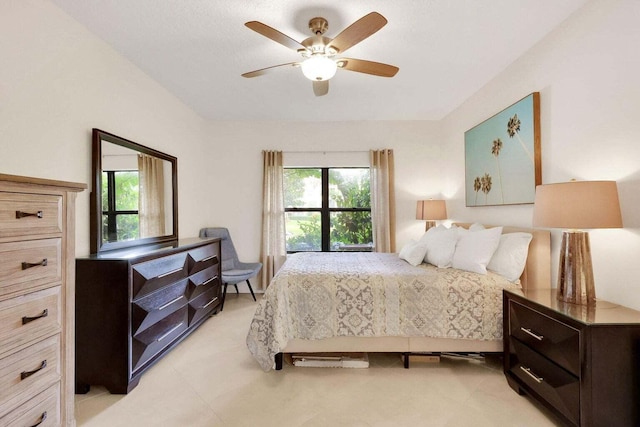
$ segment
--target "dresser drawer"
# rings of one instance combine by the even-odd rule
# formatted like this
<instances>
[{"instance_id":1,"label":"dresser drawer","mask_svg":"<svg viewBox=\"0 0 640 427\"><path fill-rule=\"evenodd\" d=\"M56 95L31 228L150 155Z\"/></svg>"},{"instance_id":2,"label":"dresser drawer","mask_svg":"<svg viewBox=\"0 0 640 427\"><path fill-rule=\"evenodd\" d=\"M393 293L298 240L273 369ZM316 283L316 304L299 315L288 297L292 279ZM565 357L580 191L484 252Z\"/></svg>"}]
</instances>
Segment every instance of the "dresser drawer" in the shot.
<instances>
[{"instance_id":1,"label":"dresser drawer","mask_svg":"<svg viewBox=\"0 0 640 427\"><path fill-rule=\"evenodd\" d=\"M580 383L579 378L569 373L516 339L511 339L510 344L510 350L512 354L510 372L517 377L532 390L560 412L572 422L579 426L580 410Z\"/></svg>"},{"instance_id":2,"label":"dresser drawer","mask_svg":"<svg viewBox=\"0 0 640 427\"><path fill-rule=\"evenodd\" d=\"M60 312L61 302L60 285L0 302L0 357L4 356L13 349L23 346L39 338L58 333L61 327L61 316Z\"/></svg>"},{"instance_id":3,"label":"dresser drawer","mask_svg":"<svg viewBox=\"0 0 640 427\"><path fill-rule=\"evenodd\" d=\"M62 233L62 197L56 195L28 194L4 192L0 192L0 238L40 235L53 235Z\"/></svg>"},{"instance_id":4,"label":"dresser drawer","mask_svg":"<svg viewBox=\"0 0 640 427\"><path fill-rule=\"evenodd\" d=\"M59 382L32 398L6 415L0 418L0 426L7 427L23 427L27 426L50 427L58 426L61 424L60 413L60 391Z\"/></svg>"},{"instance_id":5,"label":"dresser drawer","mask_svg":"<svg viewBox=\"0 0 640 427\"><path fill-rule=\"evenodd\" d=\"M216 283L216 285L189 302L189 325L192 325L208 315L219 306L221 302L220 295L220 285Z\"/></svg>"},{"instance_id":6,"label":"dresser drawer","mask_svg":"<svg viewBox=\"0 0 640 427\"><path fill-rule=\"evenodd\" d=\"M157 354L166 347L187 330L188 324L188 313L187 306L184 306L155 324L151 327L132 337L131 373L134 373L141 368Z\"/></svg>"},{"instance_id":7,"label":"dresser drawer","mask_svg":"<svg viewBox=\"0 0 640 427\"><path fill-rule=\"evenodd\" d=\"M188 295L189 301L195 298L219 284L218 268L216 266L212 266L189 277Z\"/></svg>"},{"instance_id":8,"label":"dresser drawer","mask_svg":"<svg viewBox=\"0 0 640 427\"><path fill-rule=\"evenodd\" d=\"M189 251L189 275L192 275L210 267L220 263L220 252L219 243L217 242L195 249Z\"/></svg>"},{"instance_id":9,"label":"dresser drawer","mask_svg":"<svg viewBox=\"0 0 640 427\"><path fill-rule=\"evenodd\" d=\"M4 295L16 295L20 293L24 293L33 288L51 283L60 283L62 271L61 264L61 238L56 238L48 239L7 243L0 243L0 297Z\"/></svg>"},{"instance_id":10,"label":"dresser drawer","mask_svg":"<svg viewBox=\"0 0 640 427\"><path fill-rule=\"evenodd\" d=\"M188 276L187 253L183 252L135 264L132 267L133 282L132 297L135 300L155 291L178 281Z\"/></svg>"},{"instance_id":11,"label":"dresser drawer","mask_svg":"<svg viewBox=\"0 0 640 427\"><path fill-rule=\"evenodd\" d=\"M178 309L186 305L188 300L186 294L188 280L184 279L134 302L132 306L132 334L136 335L153 325Z\"/></svg>"},{"instance_id":12,"label":"dresser drawer","mask_svg":"<svg viewBox=\"0 0 640 427\"><path fill-rule=\"evenodd\" d=\"M580 331L547 316L531 308L525 306L515 301L509 300L509 334L556 363L576 376L580 376Z\"/></svg>"},{"instance_id":13,"label":"dresser drawer","mask_svg":"<svg viewBox=\"0 0 640 427\"><path fill-rule=\"evenodd\" d=\"M23 400L31 398L34 393L45 388L58 381L61 375L60 362L60 338L58 334L48 338L0 360L0 407L11 407L18 404Z\"/></svg>"}]
</instances>

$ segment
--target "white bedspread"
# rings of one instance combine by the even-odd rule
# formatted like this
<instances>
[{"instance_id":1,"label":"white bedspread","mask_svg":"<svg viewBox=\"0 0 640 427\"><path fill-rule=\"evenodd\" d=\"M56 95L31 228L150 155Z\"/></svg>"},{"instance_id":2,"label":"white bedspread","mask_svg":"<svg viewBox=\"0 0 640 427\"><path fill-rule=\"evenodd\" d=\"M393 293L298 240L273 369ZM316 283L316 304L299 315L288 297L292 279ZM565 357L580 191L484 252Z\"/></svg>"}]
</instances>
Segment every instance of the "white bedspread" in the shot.
<instances>
[{"instance_id":1,"label":"white bedspread","mask_svg":"<svg viewBox=\"0 0 640 427\"><path fill-rule=\"evenodd\" d=\"M250 351L265 371L273 367L275 354L280 353L290 339L296 338L314 340L337 336L421 336L484 340L502 339L502 289L520 287L493 273L482 275L454 269L441 269L425 264L415 267L398 258L397 254L356 252L352 253L300 253L289 255L285 264L275 277L258 304L246 341Z\"/></svg>"}]
</instances>

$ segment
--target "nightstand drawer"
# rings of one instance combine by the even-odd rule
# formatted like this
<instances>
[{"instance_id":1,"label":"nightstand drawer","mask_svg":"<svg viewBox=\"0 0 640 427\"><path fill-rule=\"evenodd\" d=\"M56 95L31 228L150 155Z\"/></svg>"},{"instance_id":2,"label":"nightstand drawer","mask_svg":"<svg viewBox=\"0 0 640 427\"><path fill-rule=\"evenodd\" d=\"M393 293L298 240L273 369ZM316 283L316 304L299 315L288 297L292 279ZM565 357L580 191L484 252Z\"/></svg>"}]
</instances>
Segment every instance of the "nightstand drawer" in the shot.
<instances>
[{"instance_id":1,"label":"nightstand drawer","mask_svg":"<svg viewBox=\"0 0 640 427\"><path fill-rule=\"evenodd\" d=\"M512 356L510 372L546 401L559 411L572 422L579 426L580 408L580 383L579 378L567 372L516 339L511 339L510 344L510 350L516 357Z\"/></svg>"},{"instance_id":2,"label":"nightstand drawer","mask_svg":"<svg viewBox=\"0 0 640 427\"><path fill-rule=\"evenodd\" d=\"M531 308L525 306L515 301L509 300L509 334L556 363L576 376L580 376L580 357L579 353L580 339L580 331L547 316Z\"/></svg>"}]
</instances>

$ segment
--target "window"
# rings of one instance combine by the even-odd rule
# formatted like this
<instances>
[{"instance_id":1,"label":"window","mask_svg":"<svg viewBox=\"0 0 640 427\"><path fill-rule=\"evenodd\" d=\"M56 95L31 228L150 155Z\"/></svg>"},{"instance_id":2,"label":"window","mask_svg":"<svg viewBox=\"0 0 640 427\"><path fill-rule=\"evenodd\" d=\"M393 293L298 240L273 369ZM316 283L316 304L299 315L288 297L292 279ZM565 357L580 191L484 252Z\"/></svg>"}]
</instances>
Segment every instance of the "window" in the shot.
<instances>
[{"instance_id":1,"label":"window","mask_svg":"<svg viewBox=\"0 0 640 427\"><path fill-rule=\"evenodd\" d=\"M102 208L103 206L102 218L103 234L108 242L136 239L139 238L139 218L138 214L139 192L139 175L137 171L104 171L102 177Z\"/></svg>"},{"instance_id":2,"label":"window","mask_svg":"<svg viewBox=\"0 0 640 427\"><path fill-rule=\"evenodd\" d=\"M285 222L287 252L310 251L372 251L372 243L369 168L285 168L284 173Z\"/></svg>"}]
</instances>

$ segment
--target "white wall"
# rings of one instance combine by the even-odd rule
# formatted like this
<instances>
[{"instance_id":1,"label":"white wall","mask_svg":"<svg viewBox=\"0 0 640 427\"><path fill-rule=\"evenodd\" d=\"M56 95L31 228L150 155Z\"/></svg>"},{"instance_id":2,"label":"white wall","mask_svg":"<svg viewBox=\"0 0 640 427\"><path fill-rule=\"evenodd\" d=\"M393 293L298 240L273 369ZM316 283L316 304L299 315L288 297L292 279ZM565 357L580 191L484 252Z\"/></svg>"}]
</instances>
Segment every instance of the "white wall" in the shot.
<instances>
[{"instance_id":1,"label":"white wall","mask_svg":"<svg viewBox=\"0 0 640 427\"><path fill-rule=\"evenodd\" d=\"M197 234L197 226L204 221L198 202L201 188L200 173L207 161L202 157L204 121L167 91L54 5L42 0L0 1L0 150L0 172L4 173L87 183L91 183L91 128L96 127L179 157L179 227L181 236ZM77 255L89 253L89 190L79 195L77 206Z\"/></svg>"},{"instance_id":2,"label":"white wall","mask_svg":"<svg viewBox=\"0 0 640 427\"><path fill-rule=\"evenodd\" d=\"M506 207L464 207L464 132L502 109L532 92L539 91L541 95L542 170L543 183L562 182L575 178L581 180L616 180L618 184L624 227L618 230L594 230L590 232L596 290L598 297L640 309L640 264L638 258L640 250L640 0L594 0L587 5L442 121L443 133L446 142L445 193L454 196L449 205L451 216L458 219L532 226L532 205ZM561 236L558 230L552 234L554 286L557 274L558 248Z\"/></svg>"}]
</instances>

